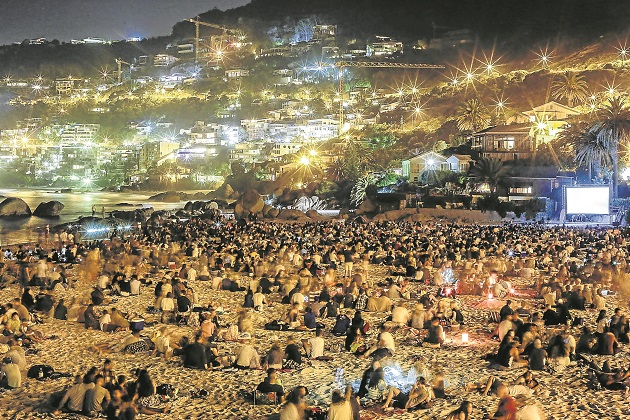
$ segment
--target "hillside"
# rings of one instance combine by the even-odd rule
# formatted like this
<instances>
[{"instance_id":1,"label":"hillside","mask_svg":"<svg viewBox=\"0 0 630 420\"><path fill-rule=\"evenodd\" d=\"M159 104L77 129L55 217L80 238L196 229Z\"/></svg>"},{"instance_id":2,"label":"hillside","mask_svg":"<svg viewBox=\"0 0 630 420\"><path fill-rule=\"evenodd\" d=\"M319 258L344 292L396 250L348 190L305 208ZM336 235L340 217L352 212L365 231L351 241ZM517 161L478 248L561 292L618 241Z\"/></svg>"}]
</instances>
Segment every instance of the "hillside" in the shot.
<instances>
[{"instance_id":1,"label":"hillside","mask_svg":"<svg viewBox=\"0 0 630 420\"><path fill-rule=\"evenodd\" d=\"M540 0L439 0L393 0L389 1L375 0L253 0L249 5L224 11L213 10L201 15L202 20L231 24L259 22L280 22L287 18L298 18L314 16L325 22L340 25L341 36L352 37L382 32L407 40L423 38L430 39L434 33L434 25L437 30L458 29L469 29L474 31L484 40L499 39L501 43L509 42L515 45L557 37L590 40L605 32L628 30L630 20L630 2L621 2L614 0L558 0L554 1ZM174 27L174 36L190 33L191 28L179 24Z\"/></svg>"}]
</instances>

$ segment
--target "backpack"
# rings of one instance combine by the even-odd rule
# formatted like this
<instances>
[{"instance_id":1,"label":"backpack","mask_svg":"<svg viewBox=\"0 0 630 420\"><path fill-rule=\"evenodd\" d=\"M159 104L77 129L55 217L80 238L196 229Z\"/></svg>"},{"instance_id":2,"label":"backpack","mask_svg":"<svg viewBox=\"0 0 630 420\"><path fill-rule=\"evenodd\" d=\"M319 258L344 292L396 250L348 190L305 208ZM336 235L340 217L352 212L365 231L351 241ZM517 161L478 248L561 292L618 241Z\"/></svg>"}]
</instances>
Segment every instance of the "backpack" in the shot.
<instances>
[{"instance_id":1,"label":"backpack","mask_svg":"<svg viewBox=\"0 0 630 420\"><path fill-rule=\"evenodd\" d=\"M36 379L42 381L47 379L51 377L54 372L54 368L49 365L37 364L39 365L34 365L29 368L27 372L27 377Z\"/></svg>"}]
</instances>

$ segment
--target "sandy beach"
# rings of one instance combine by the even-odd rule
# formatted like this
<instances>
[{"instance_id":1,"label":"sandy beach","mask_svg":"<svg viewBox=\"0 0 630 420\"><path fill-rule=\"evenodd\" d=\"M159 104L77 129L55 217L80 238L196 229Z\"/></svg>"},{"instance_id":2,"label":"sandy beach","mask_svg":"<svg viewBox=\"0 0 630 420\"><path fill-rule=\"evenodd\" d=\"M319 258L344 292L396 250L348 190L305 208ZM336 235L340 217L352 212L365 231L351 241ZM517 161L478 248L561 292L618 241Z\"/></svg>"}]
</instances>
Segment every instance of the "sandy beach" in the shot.
<instances>
[{"instance_id":1,"label":"sandy beach","mask_svg":"<svg viewBox=\"0 0 630 420\"><path fill-rule=\"evenodd\" d=\"M138 417L161 419L251 419L278 418L279 406L253 405L250 394L265 375L264 370L244 371L198 371L184 368L179 356L166 360L145 354L112 353L100 356L93 348L94 343L110 342L123 337L129 332L108 333L84 329L84 324L47 318L44 323L34 327L47 336L56 336L35 345L38 355L26 356L29 364L50 364L57 371L74 375L84 373L92 366L101 366L107 356L114 361L116 373L130 377L133 369L146 368L157 384L168 383L178 388L179 392L169 414ZM499 342L487 339L496 324L488 324L488 314L504 305L502 301L479 296L458 295L457 299L466 323L457 331L446 332L445 346L437 349L419 347L417 338L406 327L394 331L397 347L396 355L385 362L387 378L404 383L418 375L424 375L430 380L440 373L444 376L447 399L436 399L430 409L394 414L372 409L361 410L362 418L369 419L393 417L402 419L423 418L442 419L465 399L471 401L475 408L472 418L483 418L484 412L494 414L499 399L493 395L483 396L478 392L465 392L464 385L469 382L486 380L492 374L508 382L522 374L526 369L494 370L483 357L496 350ZM542 384L542 391L529 401L538 406L549 419L615 419L630 418L630 402L618 391L595 391L587 389L586 369L573 364L556 373L536 372L536 379ZM309 404L326 408L330 403L331 391L336 388L335 375L337 368L344 368L344 379L357 387L369 362L343 350L343 337L335 337L329 334L335 320L325 318L320 321L326 324L326 354L333 357L332 361L313 361L301 370L280 373L279 377L288 391L298 385L306 385L311 393L306 397ZM0 418L24 419L46 417L52 408L48 404L49 395L71 386L72 377L40 382L33 379L24 379L22 389L0 392ZM284 317L288 305L276 304L261 311L251 311L255 332L252 343L263 356L275 340L284 345L289 334L299 339L313 337L313 332L287 331L266 331L263 327L266 322ZM198 295L200 304L212 302L225 308L220 320L224 324L234 323L246 293L212 290L209 282L197 280L189 284ZM159 320L159 315L146 314L148 308L154 304L153 287L142 287L140 296L112 297L110 303L99 308L116 307L127 314L140 314L149 326ZM63 298L67 302L90 295L94 283L82 279L75 265L67 274L75 280L75 287L55 294L55 299ZM544 300L530 298L530 290L537 277L530 278L510 277L516 296L511 299L526 301L535 309L544 310ZM630 366L628 346L624 345L621 353L615 356L592 356L600 365L605 360L613 360L613 366ZM370 264L367 278L374 283L384 280L389 274L387 266ZM616 306L628 307L626 298L617 295L606 298L606 308L611 314ZM0 289L0 301L7 302L20 294L16 284ZM239 342L219 342L219 354L235 354L240 346ZM374 326L383 322L388 313L364 312L364 319ZM586 325L594 329L597 310L578 311ZM419 295L427 289L435 293L436 287L411 282L410 291ZM168 329L192 337L195 331L191 328L172 325ZM210 394L204 398L192 398L191 393L203 388ZM141 332L146 337L162 325L158 323ZM376 340L377 328L371 328L367 341L372 343ZM146 277L155 282L160 279L165 270ZM62 414L59 418L81 418L80 414ZM570 330L577 340L581 328L575 327ZM469 335L469 343L462 343L462 332ZM273 294L269 299L278 303L281 295ZM248 279L244 278L241 285L247 286ZM355 311L348 310L350 318Z\"/></svg>"}]
</instances>

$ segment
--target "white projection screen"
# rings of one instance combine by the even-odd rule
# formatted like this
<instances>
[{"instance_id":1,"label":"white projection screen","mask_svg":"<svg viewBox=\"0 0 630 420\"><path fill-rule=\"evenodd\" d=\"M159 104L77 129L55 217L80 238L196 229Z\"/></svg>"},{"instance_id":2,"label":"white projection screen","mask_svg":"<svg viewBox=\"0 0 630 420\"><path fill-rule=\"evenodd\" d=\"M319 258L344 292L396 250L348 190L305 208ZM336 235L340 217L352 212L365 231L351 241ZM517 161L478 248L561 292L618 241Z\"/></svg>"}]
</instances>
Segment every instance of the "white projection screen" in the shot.
<instances>
[{"instance_id":1,"label":"white projection screen","mask_svg":"<svg viewBox=\"0 0 630 420\"><path fill-rule=\"evenodd\" d=\"M582 187L566 187L565 195L566 199L566 214L604 215L610 214L610 186L584 186Z\"/></svg>"}]
</instances>

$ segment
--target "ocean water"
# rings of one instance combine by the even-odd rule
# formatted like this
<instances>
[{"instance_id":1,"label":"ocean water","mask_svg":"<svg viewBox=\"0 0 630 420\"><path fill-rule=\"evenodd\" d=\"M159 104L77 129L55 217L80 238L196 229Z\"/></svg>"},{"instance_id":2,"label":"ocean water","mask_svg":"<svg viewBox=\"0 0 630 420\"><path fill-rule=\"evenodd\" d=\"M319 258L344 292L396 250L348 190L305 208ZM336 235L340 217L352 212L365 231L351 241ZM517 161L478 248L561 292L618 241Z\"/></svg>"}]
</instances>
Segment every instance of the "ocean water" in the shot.
<instances>
[{"instance_id":1,"label":"ocean water","mask_svg":"<svg viewBox=\"0 0 630 420\"><path fill-rule=\"evenodd\" d=\"M151 194L143 193L86 192L61 193L50 190L10 189L0 189L0 201L7 197L15 197L23 199L34 211L38 204L42 202L54 200L62 202L65 206L59 217L55 218L45 218L35 217L14 219L0 218L0 246L19 243L38 241L38 230L44 229L47 224L52 226L73 221L82 216L91 216L91 210L94 204L97 208L96 216L100 217L101 207L105 207L106 213L115 210L131 210L140 206L147 207L152 207L157 210L182 208L185 202L175 203L152 202L148 200ZM127 203L136 207L116 206L121 203Z\"/></svg>"}]
</instances>

